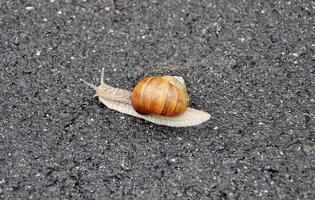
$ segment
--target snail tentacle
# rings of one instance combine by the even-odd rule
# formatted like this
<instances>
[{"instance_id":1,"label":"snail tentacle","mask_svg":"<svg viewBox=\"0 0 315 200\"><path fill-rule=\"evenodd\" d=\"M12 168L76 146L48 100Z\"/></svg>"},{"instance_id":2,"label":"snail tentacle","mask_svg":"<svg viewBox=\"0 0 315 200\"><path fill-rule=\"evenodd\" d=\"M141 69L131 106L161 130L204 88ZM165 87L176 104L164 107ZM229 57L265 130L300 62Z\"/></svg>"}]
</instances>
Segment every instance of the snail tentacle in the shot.
<instances>
[{"instance_id":1,"label":"snail tentacle","mask_svg":"<svg viewBox=\"0 0 315 200\"><path fill-rule=\"evenodd\" d=\"M102 68L100 80L100 85L105 84L104 79L105 70L106 69Z\"/></svg>"},{"instance_id":2,"label":"snail tentacle","mask_svg":"<svg viewBox=\"0 0 315 200\"><path fill-rule=\"evenodd\" d=\"M95 90L96 92L97 90L97 86L96 86L93 84L86 81L82 79L79 80L84 83Z\"/></svg>"}]
</instances>

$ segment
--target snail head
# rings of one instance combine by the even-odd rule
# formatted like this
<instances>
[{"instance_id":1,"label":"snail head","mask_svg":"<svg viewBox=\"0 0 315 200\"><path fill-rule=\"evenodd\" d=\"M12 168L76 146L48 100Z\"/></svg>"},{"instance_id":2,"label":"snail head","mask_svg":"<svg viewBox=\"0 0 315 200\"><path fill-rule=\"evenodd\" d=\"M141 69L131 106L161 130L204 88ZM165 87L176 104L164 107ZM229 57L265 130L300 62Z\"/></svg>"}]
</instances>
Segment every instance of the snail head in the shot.
<instances>
[{"instance_id":1,"label":"snail head","mask_svg":"<svg viewBox=\"0 0 315 200\"><path fill-rule=\"evenodd\" d=\"M97 97L100 96L100 93L104 86L105 88L106 84L104 82L104 71L105 71L103 67L102 70L100 80L100 84L101 85L97 86L82 79L79 80L81 81L85 84L94 89L96 93L93 97Z\"/></svg>"}]
</instances>

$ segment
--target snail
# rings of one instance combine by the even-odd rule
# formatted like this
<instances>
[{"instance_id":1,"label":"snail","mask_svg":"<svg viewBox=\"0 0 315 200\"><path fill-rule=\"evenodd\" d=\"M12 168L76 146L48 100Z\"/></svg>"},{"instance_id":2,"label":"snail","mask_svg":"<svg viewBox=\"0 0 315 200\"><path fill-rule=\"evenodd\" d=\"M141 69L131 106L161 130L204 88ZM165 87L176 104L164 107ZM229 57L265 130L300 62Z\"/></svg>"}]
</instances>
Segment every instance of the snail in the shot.
<instances>
[{"instance_id":1,"label":"snail","mask_svg":"<svg viewBox=\"0 0 315 200\"><path fill-rule=\"evenodd\" d=\"M104 68L102 68L100 81L100 85L96 86L82 79L79 79L96 91L95 97L98 97L101 102L107 107L113 110L152 122L156 124L174 127L185 127L198 125L210 119L211 115L209 113L188 107L189 99L185 83L183 78L178 76L161 76L163 77L156 76L148 77L140 81L134 88L132 92L105 84L104 79Z\"/></svg>"}]
</instances>

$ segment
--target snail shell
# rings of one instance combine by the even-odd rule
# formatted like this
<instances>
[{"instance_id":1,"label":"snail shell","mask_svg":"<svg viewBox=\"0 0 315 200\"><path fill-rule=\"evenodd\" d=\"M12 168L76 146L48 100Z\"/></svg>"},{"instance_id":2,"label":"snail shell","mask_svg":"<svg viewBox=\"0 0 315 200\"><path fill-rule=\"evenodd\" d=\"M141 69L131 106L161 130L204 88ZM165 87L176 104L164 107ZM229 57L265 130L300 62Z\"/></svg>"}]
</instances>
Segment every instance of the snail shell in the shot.
<instances>
[{"instance_id":1,"label":"snail shell","mask_svg":"<svg viewBox=\"0 0 315 200\"><path fill-rule=\"evenodd\" d=\"M151 114L169 116L174 116L179 115L186 111L189 101L189 100L185 85L183 84L174 77L169 76L163 77L153 77L148 77L140 81L135 87L132 93L132 104L134 109L140 114Z\"/></svg>"},{"instance_id":2,"label":"snail shell","mask_svg":"<svg viewBox=\"0 0 315 200\"><path fill-rule=\"evenodd\" d=\"M181 114L175 114L170 116L153 114L151 112L144 114L139 114L133 106L133 93L127 90L122 89L113 87L108 85L104 83L104 69L103 67L100 81L100 85L96 86L92 84L81 79L80 80L89 86L93 88L97 93L93 96L97 96L102 103L109 108L120 112L126 114L149 121L156 124L174 127L181 127L194 126L206 121L210 119L211 115L209 113L191 108L187 107ZM179 77L166 76L162 78L169 82L180 90L184 90L187 95L186 88L183 78ZM187 100L187 106L188 104L188 94L187 98L181 97ZM171 113L169 112L163 112L166 113ZM159 111L162 109L158 109Z\"/></svg>"}]
</instances>

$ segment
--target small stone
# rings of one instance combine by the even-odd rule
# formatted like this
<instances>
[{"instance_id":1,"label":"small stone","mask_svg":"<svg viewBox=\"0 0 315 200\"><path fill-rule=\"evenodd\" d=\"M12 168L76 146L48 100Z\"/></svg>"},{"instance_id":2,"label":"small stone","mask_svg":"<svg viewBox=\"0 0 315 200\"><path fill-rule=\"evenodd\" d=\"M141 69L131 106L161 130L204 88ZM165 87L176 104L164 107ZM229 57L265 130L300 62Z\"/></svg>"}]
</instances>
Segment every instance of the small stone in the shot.
<instances>
[{"instance_id":1,"label":"small stone","mask_svg":"<svg viewBox=\"0 0 315 200\"><path fill-rule=\"evenodd\" d=\"M223 164L229 164L230 162L230 160L226 159L228 160L223 160Z\"/></svg>"},{"instance_id":2,"label":"small stone","mask_svg":"<svg viewBox=\"0 0 315 200\"><path fill-rule=\"evenodd\" d=\"M244 42L246 39L242 37L238 39L241 41L239 42L243 43L244 43Z\"/></svg>"},{"instance_id":3,"label":"small stone","mask_svg":"<svg viewBox=\"0 0 315 200\"><path fill-rule=\"evenodd\" d=\"M37 50L36 53L37 56L40 56L42 51L41 50Z\"/></svg>"},{"instance_id":4,"label":"small stone","mask_svg":"<svg viewBox=\"0 0 315 200\"><path fill-rule=\"evenodd\" d=\"M296 53L292 53L292 54L294 57L298 57L300 55Z\"/></svg>"},{"instance_id":5,"label":"small stone","mask_svg":"<svg viewBox=\"0 0 315 200\"><path fill-rule=\"evenodd\" d=\"M140 194L144 194L144 190L142 190L141 189Z\"/></svg>"},{"instance_id":6,"label":"small stone","mask_svg":"<svg viewBox=\"0 0 315 200\"><path fill-rule=\"evenodd\" d=\"M173 158L169 158L168 162L171 164L175 164L176 162L176 158L172 157Z\"/></svg>"}]
</instances>

